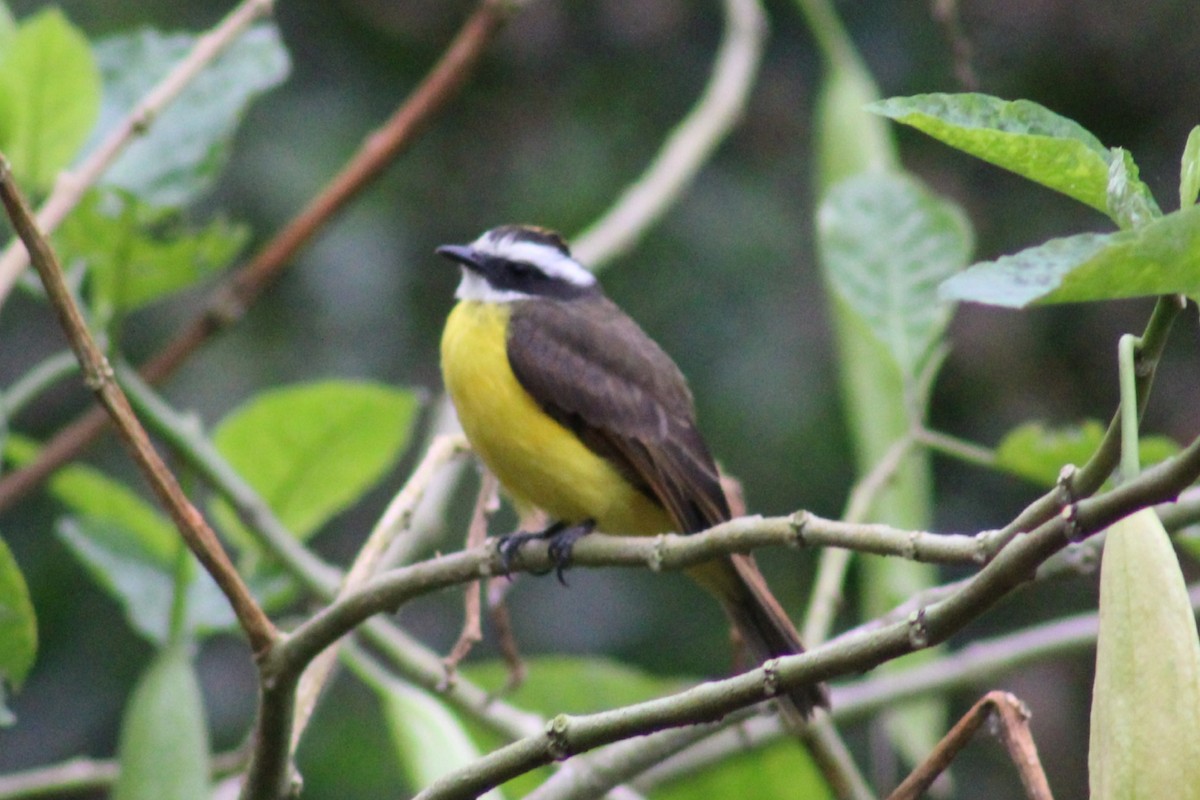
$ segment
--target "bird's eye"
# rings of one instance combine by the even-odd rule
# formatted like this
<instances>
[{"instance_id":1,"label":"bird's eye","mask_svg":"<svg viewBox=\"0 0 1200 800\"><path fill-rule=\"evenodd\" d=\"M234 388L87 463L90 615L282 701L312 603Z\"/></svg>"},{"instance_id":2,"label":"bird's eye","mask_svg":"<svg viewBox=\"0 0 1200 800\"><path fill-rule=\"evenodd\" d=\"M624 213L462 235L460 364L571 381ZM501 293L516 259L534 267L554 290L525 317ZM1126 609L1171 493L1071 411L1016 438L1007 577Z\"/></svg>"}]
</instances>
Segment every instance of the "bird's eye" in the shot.
<instances>
[{"instance_id":1,"label":"bird's eye","mask_svg":"<svg viewBox=\"0 0 1200 800\"><path fill-rule=\"evenodd\" d=\"M532 265L526 262L514 261L510 263L510 269L515 276L527 278L536 276L539 272Z\"/></svg>"}]
</instances>

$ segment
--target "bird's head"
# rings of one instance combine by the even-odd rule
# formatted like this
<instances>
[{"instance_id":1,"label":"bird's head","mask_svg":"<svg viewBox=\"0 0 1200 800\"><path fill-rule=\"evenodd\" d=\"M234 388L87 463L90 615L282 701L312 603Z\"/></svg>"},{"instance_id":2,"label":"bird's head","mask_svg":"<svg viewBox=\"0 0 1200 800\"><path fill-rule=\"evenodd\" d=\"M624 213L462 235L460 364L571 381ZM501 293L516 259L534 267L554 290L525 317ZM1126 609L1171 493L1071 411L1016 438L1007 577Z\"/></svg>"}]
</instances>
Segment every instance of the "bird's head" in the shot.
<instances>
[{"instance_id":1,"label":"bird's head","mask_svg":"<svg viewBox=\"0 0 1200 800\"><path fill-rule=\"evenodd\" d=\"M595 276L573 258L564 239L555 232L534 226L506 225L488 230L469 245L447 245L437 248L437 253L461 265L463 277L455 295L460 299L488 302L508 302L536 297L572 299L595 293L598 289Z\"/></svg>"}]
</instances>

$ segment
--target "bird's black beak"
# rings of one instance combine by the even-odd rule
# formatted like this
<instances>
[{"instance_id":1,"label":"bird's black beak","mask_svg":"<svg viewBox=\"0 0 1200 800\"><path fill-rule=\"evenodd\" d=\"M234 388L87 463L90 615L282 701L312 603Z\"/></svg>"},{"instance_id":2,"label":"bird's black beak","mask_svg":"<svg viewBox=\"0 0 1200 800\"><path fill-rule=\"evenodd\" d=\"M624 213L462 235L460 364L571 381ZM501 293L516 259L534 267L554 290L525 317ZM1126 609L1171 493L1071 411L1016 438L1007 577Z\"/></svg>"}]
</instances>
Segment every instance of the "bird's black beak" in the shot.
<instances>
[{"instance_id":1,"label":"bird's black beak","mask_svg":"<svg viewBox=\"0 0 1200 800\"><path fill-rule=\"evenodd\" d=\"M435 252L440 255L450 260L476 271L481 270L482 262L479 256L472 247L465 245L445 245L437 248Z\"/></svg>"}]
</instances>

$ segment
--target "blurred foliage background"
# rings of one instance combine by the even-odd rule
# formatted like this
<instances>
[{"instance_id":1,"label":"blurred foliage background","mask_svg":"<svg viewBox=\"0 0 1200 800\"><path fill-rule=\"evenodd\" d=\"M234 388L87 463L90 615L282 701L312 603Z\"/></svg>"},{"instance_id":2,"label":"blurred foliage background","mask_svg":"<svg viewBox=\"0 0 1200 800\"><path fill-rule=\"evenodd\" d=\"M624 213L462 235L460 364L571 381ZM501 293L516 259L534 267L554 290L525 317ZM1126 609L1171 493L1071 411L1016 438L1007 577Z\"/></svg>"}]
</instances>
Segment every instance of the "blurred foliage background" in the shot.
<instances>
[{"instance_id":1,"label":"blurred foliage background","mask_svg":"<svg viewBox=\"0 0 1200 800\"><path fill-rule=\"evenodd\" d=\"M512 21L462 95L408 153L322 235L241 323L193 358L166 388L167 397L210 423L263 387L333 376L367 378L439 392L436 344L458 275L431 252L504 222L531 222L573 233L597 217L639 172L700 93L722 26L716 2L534 0ZM703 429L725 469L742 479L751 511L840 513L853 472L841 424L826 310L814 262L811 113L821 65L795 6L772 0L769 49L745 119L662 223L603 275L608 292L674 356L693 384ZM1131 149L1165 210L1173 209L1180 151L1200 105L1200 32L1193 0L1075 3L1065 0L963 1L956 8L979 90L1007 98L1029 98L1079 122L1108 145ZM257 242L264 241L308 199L421 79L473 5L469 1L282 0L275 14L294 63L288 82L251 108L228 170L207 204L251 225ZM13 706L21 723L0 733L0 772L83 754L111 755L120 707L149 652L50 532L54 508L36 497L5 515L2 525L33 591L42 642L38 665ZM1130 302L1016 312L960 307L951 330L952 352L934 391L932 426L987 445L1028 418L1063 423L1110 415L1117 402L1115 358L1118 334L1139 331L1151 305ZM678 576L575 571L567 591L551 580L521 580L509 600L526 652L605 653L666 674L719 675L730 667L726 630L718 612ZM977 259L992 258L1056 235L1108 228L1100 214L903 129L898 134L904 164L966 209L977 232ZM928 3L853 3L838 8L884 95L965 90L955 73L954 47ZM303 751L337 754L303 765L309 797L366 797L393 793L397 782L368 693L342 678L321 710ZM1058 798L1085 797L1090 657L1028 669L1003 681L1031 706L1035 734ZM936 459L936 530L971 531L1002 524L1035 495L1033 486ZM254 678L240 640L223 637L201 653L201 669L217 748L230 748L242 738L254 708ZM62 9L93 38L145 25L167 30L210 28L229 4L181 4L164 0L64 0ZM1184 328L1170 345L1147 416L1147 430L1184 438L1200 430L1193 331ZM43 304L21 293L0 313L0 376L17 376L62 341ZM968 631L972 637L1095 605L1095 580L1083 578L1024 591ZM318 550L344 562L411 467L412 453L376 492L317 538ZM128 324L127 352L135 360L151 352L206 295L200 290L138 314ZM453 641L461 617L457 593L404 608L401 622L439 648ZM796 617L801 613L814 554L775 551L764 561L774 589ZM970 796L1012 796L1018 788L998 749L978 745L965 756ZM71 387L19 420L22 430L46 438L88 402L82 387ZM132 471L111 438L88 454L89 461L121 475ZM465 487L442 546L453 549L463 534L473 490ZM851 743L870 750L870 734L855 729ZM17 17L45 5L14 0ZM960 712L978 694L954 698Z\"/></svg>"}]
</instances>

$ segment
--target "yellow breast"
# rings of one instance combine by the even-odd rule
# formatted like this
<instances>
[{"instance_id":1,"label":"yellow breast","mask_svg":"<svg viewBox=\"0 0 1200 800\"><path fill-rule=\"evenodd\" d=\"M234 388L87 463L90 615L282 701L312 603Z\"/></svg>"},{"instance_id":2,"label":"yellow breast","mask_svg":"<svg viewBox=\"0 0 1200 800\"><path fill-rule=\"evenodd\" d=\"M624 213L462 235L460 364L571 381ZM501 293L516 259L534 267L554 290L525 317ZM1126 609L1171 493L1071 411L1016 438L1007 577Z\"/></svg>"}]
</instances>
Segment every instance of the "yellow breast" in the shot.
<instances>
[{"instance_id":1,"label":"yellow breast","mask_svg":"<svg viewBox=\"0 0 1200 800\"><path fill-rule=\"evenodd\" d=\"M518 504L537 506L555 519L570 523L592 519L602 531L618 534L651 534L672 530L670 519L661 507L631 485L613 466L586 447L574 434L547 415L517 381L509 365L506 350L506 329L512 305L461 300L450 314L443 336L441 350L443 378L466 434L477 454Z\"/></svg>"}]
</instances>

